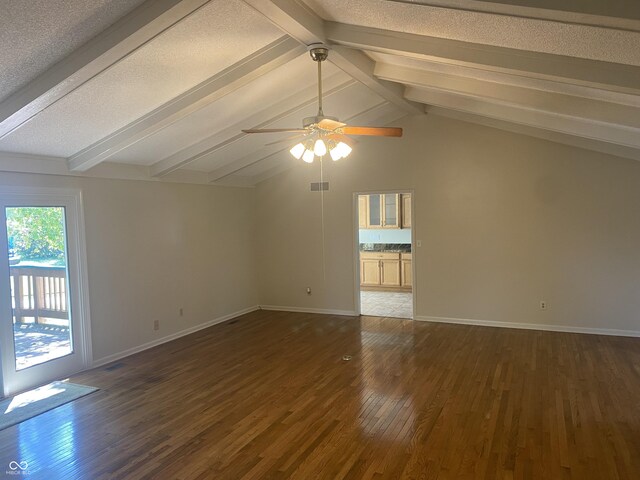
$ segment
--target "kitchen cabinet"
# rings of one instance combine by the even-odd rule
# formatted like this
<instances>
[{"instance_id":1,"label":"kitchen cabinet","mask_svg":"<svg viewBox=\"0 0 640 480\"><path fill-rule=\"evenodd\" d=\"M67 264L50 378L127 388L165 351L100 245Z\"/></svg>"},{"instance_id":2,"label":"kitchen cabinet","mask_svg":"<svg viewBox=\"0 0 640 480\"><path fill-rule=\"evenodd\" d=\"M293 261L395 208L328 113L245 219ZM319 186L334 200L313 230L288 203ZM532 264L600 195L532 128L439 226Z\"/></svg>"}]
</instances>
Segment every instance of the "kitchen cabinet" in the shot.
<instances>
[{"instance_id":1,"label":"kitchen cabinet","mask_svg":"<svg viewBox=\"0 0 640 480\"><path fill-rule=\"evenodd\" d=\"M412 203L411 198L411 194L401 194L401 228L411 228Z\"/></svg>"},{"instance_id":2,"label":"kitchen cabinet","mask_svg":"<svg viewBox=\"0 0 640 480\"><path fill-rule=\"evenodd\" d=\"M401 228L402 217L401 208L401 194L371 194L369 195L360 195L358 199L359 228L363 229L367 228L371 229L390 228Z\"/></svg>"},{"instance_id":3,"label":"kitchen cabinet","mask_svg":"<svg viewBox=\"0 0 640 480\"><path fill-rule=\"evenodd\" d=\"M360 276L361 286L366 287L377 287L387 289L406 289L411 287L410 283L408 284L403 284L403 275L401 254L396 252L360 252ZM411 276L410 270L408 275ZM410 263L408 267L410 269Z\"/></svg>"},{"instance_id":4,"label":"kitchen cabinet","mask_svg":"<svg viewBox=\"0 0 640 480\"><path fill-rule=\"evenodd\" d=\"M400 261L397 255L397 257L393 259L384 259L380 260L381 278L381 286L401 286L401 274Z\"/></svg>"},{"instance_id":5,"label":"kitchen cabinet","mask_svg":"<svg viewBox=\"0 0 640 480\"><path fill-rule=\"evenodd\" d=\"M362 195L358 195L358 204L359 226L360 229L364 229L368 228L368 196Z\"/></svg>"},{"instance_id":6,"label":"kitchen cabinet","mask_svg":"<svg viewBox=\"0 0 640 480\"><path fill-rule=\"evenodd\" d=\"M367 254L361 254L361 285L366 286L379 286L381 283L381 276L380 261L377 257L373 258Z\"/></svg>"},{"instance_id":7,"label":"kitchen cabinet","mask_svg":"<svg viewBox=\"0 0 640 480\"><path fill-rule=\"evenodd\" d=\"M412 287L412 253L402 253L400 262L401 264L401 285L409 287Z\"/></svg>"},{"instance_id":8,"label":"kitchen cabinet","mask_svg":"<svg viewBox=\"0 0 640 480\"><path fill-rule=\"evenodd\" d=\"M399 194L384 194L382 198L383 211L382 228L400 228L400 209Z\"/></svg>"}]
</instances>

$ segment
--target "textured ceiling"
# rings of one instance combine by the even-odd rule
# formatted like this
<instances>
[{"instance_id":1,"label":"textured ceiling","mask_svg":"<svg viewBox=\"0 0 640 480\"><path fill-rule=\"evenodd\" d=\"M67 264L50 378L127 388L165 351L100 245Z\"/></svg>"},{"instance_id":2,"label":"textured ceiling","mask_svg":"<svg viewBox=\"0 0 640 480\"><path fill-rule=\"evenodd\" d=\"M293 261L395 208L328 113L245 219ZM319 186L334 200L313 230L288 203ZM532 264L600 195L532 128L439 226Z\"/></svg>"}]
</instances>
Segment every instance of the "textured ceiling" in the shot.
<instances>
[{"instance_id":1,"label":"textured ceiling","mask_svg":"<svg viewBox=\"0 0 640 480\"><path fill-rule=\"evenodd\" d=\"M0 141L0 150L25 153L68 157L99 140L108 134L126 125L192 87L278 38L283 34L241 1L218 0L210 3L110 68L83 85L46 110L17 132Z\"/></svg>"},{"instance_id":2,"label":"textured ceiling","mask_svg":"<svg viewBox=\"0 0 640 480\"><path fill-rule=\"evenodd\" d=\"M496 3L477 0L255 0L129 0L61 1L19 0L2 2L0 33L0 170L105 176L232 185L253 185L298 163L289 154L288 134L245 135L242 128L300 128L303 117L317 114L316 68L301 43L336 42L324 69L325 113L355 125L387 126L403 116L430 112L640 161L640 80L640 22L634 21L634 7L614 0L610 13L622 18L593 16L607 10L605 0L553 2L549 0L500 0ZM96 36L120 20L116 34ZM393 141L360 136L359 142Z\"/></svg>"},{"instance_id":3,"label":"textured ceiling","mask_svg":"<svg viewBox=\"0 0 640 480\"><path fill-rule=\"evenodd\" d=\"M140 4L143 0L38 0L22 1L5 0L0 3L0 91L0 101L38 75L42 73Z\"/></svg>"},{"instance_id":4,"label":"textured ceiling","mask_svg":"<svg viewBox=\"0 0 640 480\"><path fill-rule=\"evenodd\" d=\"M326 20L369 27L503 47L635 65L640 65L640 37L634 32L516 17L450 9L382 0L351 0L347 2L340 0L305 0L308 5Z\"/></svg>"},{"instance_id":5,"label":"textured ceiling","mask_svg":"<svg viewBox=\"0 0 640 480\"><path fill-rule=\"evenodd\" d=\"M273 105L292 95L315 84L317 73L308 55L305 54L287 64L265 75L245 86L133 145L115 156L111 161L149 165L177 152L186 146L194 144L232 125L238 124L238 134L241 128L254 128L250 116L265 109L272 110L272 115L277 115L280 110ZM326 63L324 70L325 78L338 73L336 67ZM299 117L293 125L297 127L300 123ZM348 79L347 75L341 74L344 80ZM175 142L178 137L181 142Z\"/></svg>"}]
</instances>

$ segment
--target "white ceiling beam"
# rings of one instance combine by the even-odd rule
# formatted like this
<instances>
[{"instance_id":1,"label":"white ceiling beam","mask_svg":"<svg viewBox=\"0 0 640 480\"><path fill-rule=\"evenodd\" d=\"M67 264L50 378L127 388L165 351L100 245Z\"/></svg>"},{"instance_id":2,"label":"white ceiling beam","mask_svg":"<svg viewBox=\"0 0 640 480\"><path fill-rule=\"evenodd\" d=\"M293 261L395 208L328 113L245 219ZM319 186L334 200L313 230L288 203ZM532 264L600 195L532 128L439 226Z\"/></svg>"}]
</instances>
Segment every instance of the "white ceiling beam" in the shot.
<instances>
[{"instance_id":1,"label":"white ceiling beam","mask_svg":"<svg viewBox=\"0 0 640 480\"><path fill-rule=\"evenodd\" d=\"M459 79L466 79L479 80L495 84L525 88L601 101L640 108L640 95L636 95L569 83L511 73L501 72L448 63L381 53L377 52L368 52L376 63L374 74L391 81L395 81L380 74L380 69L392 66L411 69L423 73Z\"/></svg>"},{"instance_id":2,"label":"white ceiling beam","mask_svg":"<svg viewBox=\"0 0 640 480\"><path fill-rule=\"evenodd\" d=\"M68 170L66 158L60 157L15 153L10 153L0 152L0 172L8 172L42 174L52 175L75 176L87 176L91 177L136 180L153 180L150 176L148 167L138 165L134 165L111 163L105 163L90 172L72 172Z\"/></svg>"},{"instance_id":3,"label":"white ceiling beam","mask_svg":"<svg viewBox=\"0 0 640 480\"><path fill-rule=\"evenodd\" d=\"M69 160L69 169L75 171L85 171L102 162L128 147L245 85L292 60L304 53L304 49L300 44L286 35L199 84L184 93L74 155Z\"/></svg>"},{"instance_id":4,"label":"white ceiling beam","mask_svg":"<svg viewBox=\"0 0 640 480\"><path fill-rule=\"evenodd\" d=\"M246 0L244 1L289 35L305 45L310 45L314 43L329 43L325 35L325 22L319 17L307 6L298 0ZM350 52L340 49L333 49L329 55L329 61L348 74L365 85L386 100L394 104L410 114L424 114L423 109L403 97L402 92L397 86L373 76L374 62L364 54L360 52Z\"/></svg>"},{"instance_id":5,"label":"white ceiling beam","mask_svg":"<svg viewBox=\"0 0 640 480\"><path fill-rule=\"evenodd\" d=\"M541 110L525 105L508 103L483 97L459 93L431 87L418 87L408 86L405 93L408 98L428 105L437 106L496 119L592 139L622 145L633 148L640 148L640 129L626 126L622 126L595 120L573 117L567 115Z\"/></svg>"},{"instance_id":6,"label":"white ceiling beam","mask_svg":"<svg viewBox=\"0 0 640 480\"><path fill-rule=\"evenodd\" d=\"M389 0L399 3L405 3L411 5L419 5L457 10L515 17L550 21L576 25L584 25L622 30L640 31L640 18L637 3L629 2L625 4L636 12L635 18L627 18L629 11L623 16L612 16L612 9L608 8L607 2L599 2L604 7L598 14L586 7L597 5L596 2L574 2L570 5L573 11L568 11L540 7L540 1L532 0L527 3L520 2L516 4L512 3L499 3L491 1L477 0ZM557 5L567 6L560 2ZM618 5L624 5L621 1Z\"/></svg>"},{"instance_id":7,"label":"white ceiling beam","mask_svg":"<svg viewBox=\"0 0 640 480\"><path fill-rule=\"evenodd\" d=\"M598 100L589 98L563 94L525 87L501 84L495 82L447 74L437 73L424 70L378 63L374 72L376 76L405 85L432 88L477 97L485 98L489 101L517 104L537 109L577 118L618 125L640 128L640 108L632 106Z\"/></svg>"},{"instance_id":8,"label":"white ceiling beam","mask_svg":"<svg viewBox=\"0 0 640 480\"><path fill-rule=\"evenodd\" d=\"M277 145L272 145L254 152L239 160L234 161L215 170L209 173L209 181L213 183L217 182L241 170L256 164L270 159L290 149L292 145L287 145L283 148L282 144ZM406 111L398 109L395 105L385 101L358 113L346 119L345 122L350 124L359 123L372 123L378 125L385 125L406 115Z\"/></svg>"},{"instance_id":9,"label":"white ceiling beam","mask_svg":"<svg viewBox=\"0 0 640 480\"><path fill-rule=\"evenodd\" d=\"M128 55L170 27L206 4L210 0L148 0L123 18L115 23L0 103L0 139L19 128L42 111L104 70Z\"/></svg>"},{"instance_id":10,"label":"white ceiling beam","mask_svg":"<svg viewBox=\"0 0 640 480\"><path fill-rule=\"evenodd\" d=\"M277 103L255 113L251 117L212 135L158 162L151 167L151 174L156 177L164 176L191 163L208 156L248 136L241 129L256 128L264 128L317 102L317 86L310 86L301 91L294 94ZM356 83L350 79L346 80L342 73L325 79L326 98Z\"/></svg>"},{"instance_id":11,"label":"white ceiling beam","mask_svg":"<svg viewBox=\"0 0 640 480\"><path fill-rule=\"evenodd\" d=\"M511 132L575 147L634 160L640 161L640 149L623 146L586 138L543 129L482 116L466 112L452 110L440 107L429 106L429 114L442 116Z\"/></svg>"},{"instance_id":12,"label":"white ceiling beam","mask_svg":"<svg viewBox=\"0 0 640 480\"><path fill-rule=\"evenodd\" d=\"M510 48L477 44L454 40L331 22L325 22L326 37L330 42L353 48L416 58L423 58L509 73L516 72L530 76L574 83L587 86L637 95L640 94L640 67L552 54L519 50Z\"/></svg>"}]
</instances>

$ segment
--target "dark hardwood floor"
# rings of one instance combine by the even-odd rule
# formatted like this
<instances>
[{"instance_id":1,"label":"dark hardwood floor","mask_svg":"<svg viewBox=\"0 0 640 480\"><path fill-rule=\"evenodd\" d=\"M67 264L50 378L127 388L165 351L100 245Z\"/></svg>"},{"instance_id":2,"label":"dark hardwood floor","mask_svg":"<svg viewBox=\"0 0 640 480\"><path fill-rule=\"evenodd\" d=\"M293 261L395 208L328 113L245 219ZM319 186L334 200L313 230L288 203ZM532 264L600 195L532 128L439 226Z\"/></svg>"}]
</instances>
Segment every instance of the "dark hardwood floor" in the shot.
<instances>
[{"instance_id":1,"label":"dark hardwood floor","mask_svg":"<svg viewBox=\"0 0 640 480\"><path fill-rule=\"evenodd\" d=\"M368 317L359 318L258 311L74 377L71 381L100 387L100 391L0 432L0 476L11 460L29 462L29 479L331 479L439 479L462 478L493 479L640 479L640 339L437 324Z\"/></svg>"}]
</instances>

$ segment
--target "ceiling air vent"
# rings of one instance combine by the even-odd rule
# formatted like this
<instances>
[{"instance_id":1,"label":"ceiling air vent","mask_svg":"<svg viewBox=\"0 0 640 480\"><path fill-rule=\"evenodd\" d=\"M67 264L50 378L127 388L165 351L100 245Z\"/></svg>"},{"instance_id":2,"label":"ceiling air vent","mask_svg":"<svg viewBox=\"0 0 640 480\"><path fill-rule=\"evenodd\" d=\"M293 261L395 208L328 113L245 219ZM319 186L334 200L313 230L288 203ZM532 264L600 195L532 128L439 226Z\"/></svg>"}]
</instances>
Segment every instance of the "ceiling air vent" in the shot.
<instances>
[{"instance_id":1,"label":"ceiling air vent","mask_svg":"<svg viewBox=\"0 0 640 480\"><path fill-rule=\"evenodd\" d=\"M329 182L314 182L310 184L310 190L313 191L328 191L329 189Z\"/></svg>"}]
</instances>

